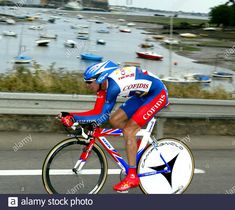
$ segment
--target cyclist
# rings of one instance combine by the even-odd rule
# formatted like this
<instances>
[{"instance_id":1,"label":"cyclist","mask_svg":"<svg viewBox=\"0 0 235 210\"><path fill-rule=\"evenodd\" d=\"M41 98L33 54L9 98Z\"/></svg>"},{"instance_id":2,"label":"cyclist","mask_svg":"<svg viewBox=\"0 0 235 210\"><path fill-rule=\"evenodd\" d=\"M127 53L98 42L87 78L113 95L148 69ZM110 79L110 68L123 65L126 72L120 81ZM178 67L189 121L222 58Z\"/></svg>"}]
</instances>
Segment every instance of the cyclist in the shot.
<instances>
[{"instance_id":1,"label":"cyclist","mask_svg":"<svg viewBox=\"0 0 235 210\"><path fill-rule=\"evenodd\" d=\"M164 107L168 105L168 98L167 89L160 79L151 73L136 67L128 67L120 68L118 65L111 61L107 61L101 63L95 64L87 68L84 74L84 79L90 89L97 92L97 98L94 109L86 112L72 113L68 113L62 112L60 115L62 123L67 126L72 126L75 121L81 123L95 122L99 125L103 123L109 119L111 125L115 128L119 128L123 129L124 138L126 141L126 148L129 167L127 176L119 183L113 186L113 189L117 191L125 191L131 188L138 186L140 181L136 171L136 155L137 151L136 134L149 120ZM131 97L123 104L110 116L111 111L116 103L117 96Z\"/></svg>"}]
</instances>

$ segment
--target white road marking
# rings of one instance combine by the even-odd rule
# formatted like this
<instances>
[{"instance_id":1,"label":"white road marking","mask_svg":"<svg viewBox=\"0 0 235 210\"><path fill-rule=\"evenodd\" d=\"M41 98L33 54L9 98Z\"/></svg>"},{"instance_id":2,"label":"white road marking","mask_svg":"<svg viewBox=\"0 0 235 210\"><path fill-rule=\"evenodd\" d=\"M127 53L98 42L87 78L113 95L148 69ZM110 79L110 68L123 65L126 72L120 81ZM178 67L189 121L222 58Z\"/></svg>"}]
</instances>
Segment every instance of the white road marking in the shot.
<instances>
[{"instance_id":1,"label":"white road marking","mask_svg":"<svg viewBox=\"0 0 235 210\"><path fill-rule=\"evenodd\" d=\"M200 169L196 169L195 167L194 173L197 174L201 174L206 173L205 170Z\"/></svg>"},{"instance_id":2,"label":"white road marking","mask_svg":"<svg viewBox=\"0 0 235 210\"><path fill-rule=\"evenodd\" d=\"M42 174L42 170L38 169L33 169L31 170L0 170L0 176L39 176L37 175L41 176ZM55 169L51 171L51 174L56 175L72 175L74 174L71 169ZM100 169L85 169L87 170L83 170L81 174L98 174L100 173ZM115 174L120 174L121 170L122 169L108 169L108 174L114 175ZM195 169L194 172L196 174L201 174L205 173L205 171L201 169Z\"/></svg>"}]
</instances>

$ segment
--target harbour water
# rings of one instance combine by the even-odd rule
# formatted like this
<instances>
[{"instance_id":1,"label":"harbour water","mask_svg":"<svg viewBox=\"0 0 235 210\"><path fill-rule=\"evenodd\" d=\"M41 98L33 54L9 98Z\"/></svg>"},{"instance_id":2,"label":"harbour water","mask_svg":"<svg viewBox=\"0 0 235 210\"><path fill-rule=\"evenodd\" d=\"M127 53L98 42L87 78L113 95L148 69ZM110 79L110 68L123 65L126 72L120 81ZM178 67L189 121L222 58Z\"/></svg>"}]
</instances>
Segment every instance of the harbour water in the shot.
<instances>
[{"instance_id":1,"label":"harbour water","mask_svg":"<svg viewBox=\"0 0 235 210\"><path fill-rule=\"evenodd\" d=\"M25 22L19 22L15 25L7 25L0 22L0 33L6 30L10 30L15 32L19 35L16 37L12 37L0 36L0 44L1 48L0 53L0 61L1 63L0 74L12 69L14 65L12 61L18 52L21 38L22 44L26 50L25 53L33 58L36 63L40 64L43 68L47 68L54 63L54 67L68 71L82 71L93 62L84 61L77 57L82 53L89 52L103 56L105 60L109 59L119 63L128 62L137 62L141 63L141 67L150 71L160 76L169 76L169 50L163 47L160 42L155 41L153 51L164 56L163 61L156 61L141 59L136 57L136 51L145 51L138 46L149 36L141 33L144 31L131 27L132 33L121 33L118 28L112 28L108 34L97 33L97 30L102 29L106 29L109 25L103 18L104 24L98 24L91 21L92 17L89 19L83 19L79 20L76 16L72 17L64 15L57 18L54 25L48 22L48 20L51 15L48 11L44 13L42 9L38 9L20 8L27 13L35 14L40 13L41 18L39 21ZM172 63L177 62L177 65L172 65L172 75L182 76L189 73L195 73L211 74L216 68L212 66L194 63L193 60L172 53ZM39 34L45 32L58 35L57 39L51 41L48 47L41 47L37 46L35 41L39 38ZM77 30L71 29L71 25L85 25L89 27L86 29L89 33L89 40L81 40L77 39ZM230 91L234 91L235 83L230 81L221 81L215 80L209 85L212 87L219 86L223 86ZM66 48L64 45L64 40L72 39L78 43L78 48ZM43 30L30 30L29 27L33 25L43 26ZM97 45L96 43L97 39L102 39L106 41L106 45ZM217 70L233 73L230 69L217 68Z\"/></svg>"}]
</instances>

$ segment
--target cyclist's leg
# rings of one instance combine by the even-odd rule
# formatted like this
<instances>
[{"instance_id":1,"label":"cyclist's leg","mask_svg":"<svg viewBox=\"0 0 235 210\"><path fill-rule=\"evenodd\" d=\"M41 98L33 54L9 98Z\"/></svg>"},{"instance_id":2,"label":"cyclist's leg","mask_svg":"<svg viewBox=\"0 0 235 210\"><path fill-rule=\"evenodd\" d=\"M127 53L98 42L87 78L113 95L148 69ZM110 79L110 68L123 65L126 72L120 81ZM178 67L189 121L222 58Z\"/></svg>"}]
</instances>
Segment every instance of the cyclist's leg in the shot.
<instances>
[{"instance_id":1,"label":"cyclist's leg","mask_svg":"<svg viewBox=\"0 0 235 210\"><path fill-rule=\"evenodd\" d=\"M167 93L165 89L162 89L162 91L155 94L144 96L145 103L132 115L131 119L132 119L141 127L142 127L146 124L162 109L168 104L168 98Z\"/></svg>"},{"instance_id":2,"label":"cyclist's leg","mask_svg":"<svg viewBox=\"0 0 235 210\"><path fill-rule=\"evenodd\" d=\"M123 104L120 107L120 108L111 115L110 120L109 120L112 126L112 127L117 128L123 129L127 123L128 119L132 118L131 117L136 111L144 102L141 98L134 96L129 99Z\"/></svg>"},{"instance_id":3,"label":"cyclist's leg","mask_svg":"<svg viewBox=\"0 0 235 210\"><path fill-rule=\"evenodd\" d=\"M126 114L122 109L119 109L113 113L110 118L109 121L113 128L118 128L123 129L125 126L128 120L128 118Z\"/></svg>"}]
</instances>

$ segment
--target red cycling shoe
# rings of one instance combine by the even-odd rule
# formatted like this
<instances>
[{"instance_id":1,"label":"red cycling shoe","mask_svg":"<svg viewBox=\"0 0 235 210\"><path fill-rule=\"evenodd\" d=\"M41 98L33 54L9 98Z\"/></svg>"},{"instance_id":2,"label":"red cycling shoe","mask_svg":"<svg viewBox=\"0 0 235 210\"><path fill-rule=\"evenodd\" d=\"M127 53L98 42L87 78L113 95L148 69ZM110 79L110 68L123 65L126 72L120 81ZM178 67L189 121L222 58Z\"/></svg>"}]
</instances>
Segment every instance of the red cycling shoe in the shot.
<instances>
[{"instance_id":1,"label":"red cycling shoe","mask_svg":"<svg viewBox=\"0 0 235 210\"><path fill-rule=\"evenodd\" d=\"M122 181L117 184L113 186L113 189L116 191L126 191L131 188L134 188L139 186L140 181L139 177L133 174L129 175L127 175Z\"/></svg>"}]
</instances>

